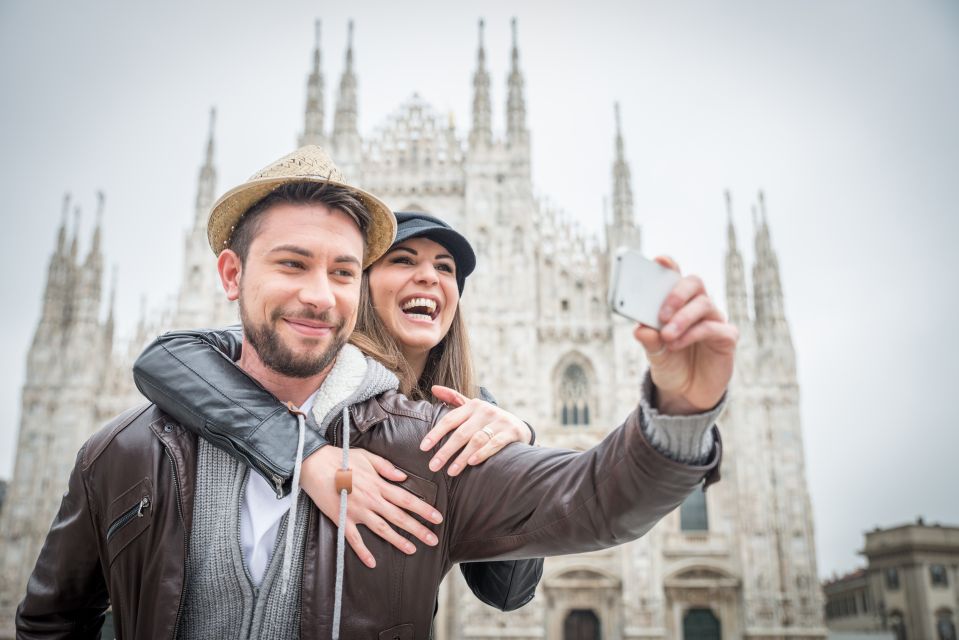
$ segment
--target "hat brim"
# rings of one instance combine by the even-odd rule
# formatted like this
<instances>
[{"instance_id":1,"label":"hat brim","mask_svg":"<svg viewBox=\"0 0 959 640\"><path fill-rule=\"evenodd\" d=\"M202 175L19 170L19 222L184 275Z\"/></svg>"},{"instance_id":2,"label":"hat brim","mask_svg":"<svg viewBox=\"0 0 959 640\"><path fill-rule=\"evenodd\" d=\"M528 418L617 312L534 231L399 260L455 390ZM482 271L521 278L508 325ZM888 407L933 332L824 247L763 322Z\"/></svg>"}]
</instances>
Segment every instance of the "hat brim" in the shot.
<instances>
[{"instance_id":1,"label":"hat brim","mask_svg":"<svg viewBox=\"0 0 959 640\"><path fill-rule=\"evenodd\" d=\"M254 179L237 186L223 194L212 207L208 224L208 240L215 255L228 248L228 242L236 225L242 216L256 203L284 184L307 182L324 183L343 187L353 192L366 207L371 215L371 222L366 234L366 251L363 263L364 269L381 257L393 243L396 233L396 219L391 209L378 198L367 192L354 186L320 177L300 176L286 176Z\"/></svg>"}]
</instances>

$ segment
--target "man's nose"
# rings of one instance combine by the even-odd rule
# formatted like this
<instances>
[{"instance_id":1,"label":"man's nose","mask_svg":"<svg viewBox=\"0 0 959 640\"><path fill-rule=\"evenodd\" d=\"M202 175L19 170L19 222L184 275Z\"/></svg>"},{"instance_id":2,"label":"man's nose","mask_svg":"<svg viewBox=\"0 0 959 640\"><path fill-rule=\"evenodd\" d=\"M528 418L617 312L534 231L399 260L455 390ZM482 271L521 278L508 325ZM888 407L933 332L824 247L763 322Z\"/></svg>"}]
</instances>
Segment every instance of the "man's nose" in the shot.
<instances>
[{"instance_id":1,"label":"man's nose","mask_svg":"<svg viewBox=\"0 0 959 640\"><path fill-rule=\"evenodd\" d=\"M324 271L319 271L304 281L299 291L299 299L301 303L311 306L322 312L335 306L335 298L328 274Z\"/></svg>"}]
</instances>

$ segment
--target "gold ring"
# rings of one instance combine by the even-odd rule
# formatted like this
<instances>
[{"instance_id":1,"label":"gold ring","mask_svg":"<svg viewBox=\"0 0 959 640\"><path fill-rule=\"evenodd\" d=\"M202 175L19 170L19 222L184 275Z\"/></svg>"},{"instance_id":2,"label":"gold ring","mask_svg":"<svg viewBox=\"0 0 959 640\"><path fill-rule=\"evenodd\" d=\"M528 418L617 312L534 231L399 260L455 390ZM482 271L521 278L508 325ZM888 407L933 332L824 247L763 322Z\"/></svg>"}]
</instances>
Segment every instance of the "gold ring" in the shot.
<instances>
[{"instance_id":1,"label":"gold ring","mask_svg":"<svg viewBox=\"0 0 959 640\"><path fill-rule=\"evenodd\" d=\"M485 433L491 441L494 435L494 433L490 427L486 426L481 429L481 432Z\"/></svg>"}]
</instances>

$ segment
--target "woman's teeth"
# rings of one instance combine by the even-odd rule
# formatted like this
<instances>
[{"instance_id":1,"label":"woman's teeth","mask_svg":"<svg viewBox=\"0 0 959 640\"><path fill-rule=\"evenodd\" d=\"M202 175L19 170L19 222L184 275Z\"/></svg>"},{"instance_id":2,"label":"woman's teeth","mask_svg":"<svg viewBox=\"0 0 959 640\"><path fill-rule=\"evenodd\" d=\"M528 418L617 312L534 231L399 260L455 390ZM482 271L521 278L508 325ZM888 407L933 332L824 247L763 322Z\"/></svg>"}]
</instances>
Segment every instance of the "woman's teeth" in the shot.
<instances>
[{"instance_id":1,"label":"woman's teeth","mask_svg":"<svg viewBox=\"0 0 959 640\"><path fill-rule=\"evenodd\" d=\"M401 305L401 309L407 316L419 319L432 320L436 311L436 301L426 298L413 298Z\"/></svg>"}]
</instances>

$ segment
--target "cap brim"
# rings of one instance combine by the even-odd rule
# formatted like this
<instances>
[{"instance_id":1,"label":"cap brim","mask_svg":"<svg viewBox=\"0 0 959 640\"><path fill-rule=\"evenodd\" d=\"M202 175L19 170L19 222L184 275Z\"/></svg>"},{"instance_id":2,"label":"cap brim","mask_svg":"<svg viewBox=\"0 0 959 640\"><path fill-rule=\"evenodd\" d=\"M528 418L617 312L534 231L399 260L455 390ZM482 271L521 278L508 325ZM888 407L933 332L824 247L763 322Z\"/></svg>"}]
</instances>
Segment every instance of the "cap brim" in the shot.
<instances>
[{"instance_id":1,"label":"cap brim","mask_svg":"<svg viewBox=\"0 0 959 640\"><path fill-rule=\"evenodd\" d=\"M461 273L464 279L472 273L476 265L476 258L475 253L467 239L461 234L453 229L433 226L414 227L398 230L396 237L392 244L396 244L411 238L416 238L420 237L432 240L443 246L452 253L456 263L457 273Z\"/></svg>"},{"instance_id":2,"label":"cap brim","mask_svg":"<svg viewBox=\"0 0 959 640\"><path fill-rule=\"evenodd\" d=\"M396 233L396 219L391 209L377 197L357 187L333 180L317 177L299 176L254 179L233 188L222 195L212 207L208 224L208 240L213 251L217 255L228 247L228 242L237 223L250 207L276 189L284 184L305 182L325 183L343 187L354 193L365 205L371 216L371 223L366 235L366 252L363 265L364 269L381 257L393 243Z\"/></svg>"}]
</instances>

